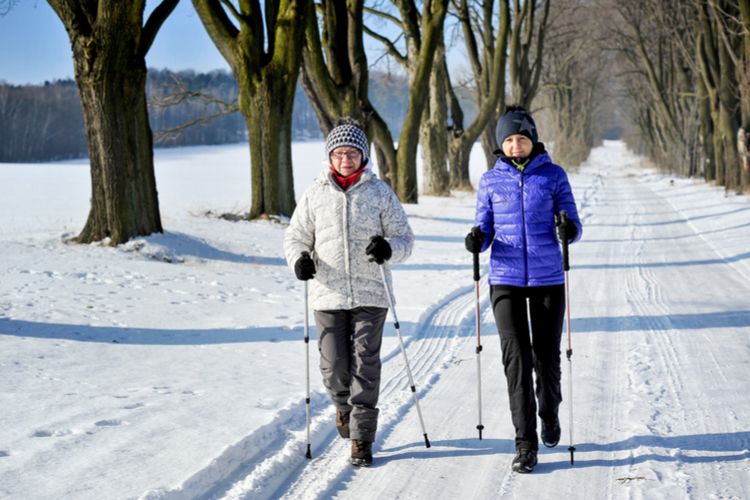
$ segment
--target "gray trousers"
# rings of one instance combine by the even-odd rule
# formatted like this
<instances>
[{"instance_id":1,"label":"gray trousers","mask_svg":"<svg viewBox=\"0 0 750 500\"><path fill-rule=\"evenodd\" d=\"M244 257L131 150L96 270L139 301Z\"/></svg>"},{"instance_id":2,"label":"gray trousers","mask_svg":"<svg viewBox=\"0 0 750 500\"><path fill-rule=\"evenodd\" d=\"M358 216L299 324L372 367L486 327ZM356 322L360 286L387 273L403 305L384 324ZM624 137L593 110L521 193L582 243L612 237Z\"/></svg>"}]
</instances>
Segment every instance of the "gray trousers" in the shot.
<instances>
[{"instance_id":1,"label":"gray trousers","mask_svg":"<svg viewBox=\"0 0 750 500\"><path fill-rule=\"evenodd\" d=\"M314 311L319 338L320 366L324 384L328 390L334 406L341 411L351 411L350 420L350 439L374 442L377 428L378 402L381 372L380 353L383 329L387 314L387 308L371 307L359 307L349 310Z\"/></svg>"}]
</instances>

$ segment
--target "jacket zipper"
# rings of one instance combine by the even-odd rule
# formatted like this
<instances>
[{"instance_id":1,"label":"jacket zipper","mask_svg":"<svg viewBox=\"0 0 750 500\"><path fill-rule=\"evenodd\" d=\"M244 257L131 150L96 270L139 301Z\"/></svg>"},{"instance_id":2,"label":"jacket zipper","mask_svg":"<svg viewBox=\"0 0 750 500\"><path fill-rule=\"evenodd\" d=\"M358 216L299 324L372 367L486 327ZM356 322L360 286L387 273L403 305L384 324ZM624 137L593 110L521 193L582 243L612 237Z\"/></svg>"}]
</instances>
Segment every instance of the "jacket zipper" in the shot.
<instances>
[{"instance_id":1,"label":"jacket zipper","mask_svg":"<svg viewBox=\"0 0 750 500\"><path fill-rule=\"evenodd\" d=\"M522 170L520 173L521 182L520 180L521 194L521 207L522 223L523 241L524 263L524 280L525 286L528 286L528 263L527 240L525 217L524 192L525 188L524 179L524 174Z\"/></svg>"}]
</instances>

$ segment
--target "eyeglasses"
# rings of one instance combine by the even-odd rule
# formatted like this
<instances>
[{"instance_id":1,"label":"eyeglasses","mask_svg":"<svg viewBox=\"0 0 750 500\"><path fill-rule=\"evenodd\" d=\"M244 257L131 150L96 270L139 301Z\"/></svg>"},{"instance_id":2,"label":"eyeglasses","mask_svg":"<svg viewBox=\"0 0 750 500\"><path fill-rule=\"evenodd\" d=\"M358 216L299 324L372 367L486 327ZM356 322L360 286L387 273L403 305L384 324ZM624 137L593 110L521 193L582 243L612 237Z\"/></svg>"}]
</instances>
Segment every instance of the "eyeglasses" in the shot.
<instances>
[{"instance_id":1,"label":"eyeglasses","mask_svg":"<svg viewBox=\"0 0 750 500\"><path fill-rule=\"evenodd\" d=\"M331 157L337 160L342 160L345 156L352 160L358 159L361 155L361 151L354 149L356 150L352 150L345 152L332 152Z\"/></svg>"}]
</instances>

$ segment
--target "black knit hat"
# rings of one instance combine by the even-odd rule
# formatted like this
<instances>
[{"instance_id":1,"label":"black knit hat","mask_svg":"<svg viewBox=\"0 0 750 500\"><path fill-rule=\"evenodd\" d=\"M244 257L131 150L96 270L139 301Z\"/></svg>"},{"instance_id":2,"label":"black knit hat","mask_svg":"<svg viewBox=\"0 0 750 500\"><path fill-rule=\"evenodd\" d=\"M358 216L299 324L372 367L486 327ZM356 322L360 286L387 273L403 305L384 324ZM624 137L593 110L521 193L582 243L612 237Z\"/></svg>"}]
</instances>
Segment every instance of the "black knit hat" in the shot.
<instances>
[{"instance_id":1,"label":"black knit hat","mask_svg":"<svg viewBox=\"0 0 750 500\"><path fill-rule=\"evenodd\" d=\"M507 106L505 112L498 121L496 127L496 139L498 144L501 148L504 141L508 136L519 134L528 137L534 146L538 141L538 135L534 120L528 112L521 106Z\"/></svg>"},{"instance_id":2,"label":"black knit hat","mask_svg":"<svg viewBox=\"0 0 750 500\"><path fill-rule=\"evenodd\" d=\"M337 125L331 130L326 139L326 154L330 159L330 154L336 149L344 146L353 147L361 151L362 155L362 165L364 165L369 161L368 152L369 148L366 136L360 125L356 120L349 118L342 118L337 121Z\"/></svg>"}]
</instances>

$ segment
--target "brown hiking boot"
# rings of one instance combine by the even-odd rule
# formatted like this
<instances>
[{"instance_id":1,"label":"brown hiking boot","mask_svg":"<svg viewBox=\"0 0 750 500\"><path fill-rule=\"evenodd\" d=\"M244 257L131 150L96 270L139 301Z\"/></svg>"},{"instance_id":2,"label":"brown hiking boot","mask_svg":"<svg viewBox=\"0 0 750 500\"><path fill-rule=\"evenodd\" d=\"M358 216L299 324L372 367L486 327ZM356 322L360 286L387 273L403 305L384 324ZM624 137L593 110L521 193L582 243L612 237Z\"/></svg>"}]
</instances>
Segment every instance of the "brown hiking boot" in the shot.
<instances>
[{"instance_id":1,"label":"brown hiking boot","mask_svg":"<svg viewBox=\"0 0 750 500\"><path fill-rule=\"evenodd\" d=\"M350 419L350 415L351 411L347 412L336 410L336 426L339 434L342 438L347 439L350 437L349 425Z\"/></svg>"},{"instance_id":2,"label":"brown hiking boot","mask_svg":"<svg viewBox=\"0 0 750 500\"><path fill-rule=\"evenodd\" d=\"M351 462L353 466L362 467L369 467L372 463L373 458L372 455L372 443L370 442L359 440L352 440L352 445Z\"/></svg>"}]
</instances>

